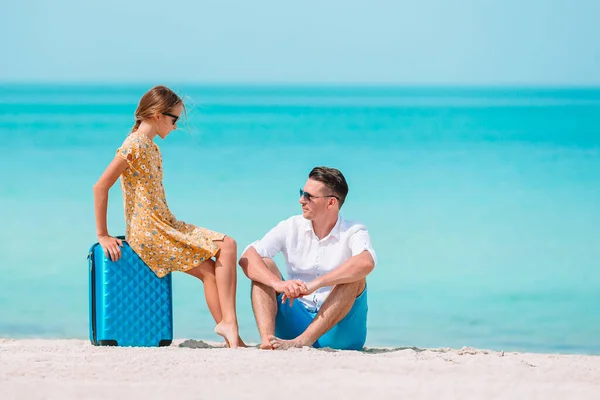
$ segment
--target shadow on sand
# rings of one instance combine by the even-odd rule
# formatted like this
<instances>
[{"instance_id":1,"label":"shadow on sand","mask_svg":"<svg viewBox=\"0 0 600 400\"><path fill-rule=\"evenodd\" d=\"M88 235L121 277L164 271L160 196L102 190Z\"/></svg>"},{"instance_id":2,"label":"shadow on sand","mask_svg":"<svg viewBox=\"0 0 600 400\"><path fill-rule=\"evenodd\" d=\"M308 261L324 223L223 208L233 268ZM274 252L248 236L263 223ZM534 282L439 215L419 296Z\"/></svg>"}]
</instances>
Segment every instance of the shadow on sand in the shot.
<instances>
[{"instance_id":1,"label":"shadow on sand","mask_svg":"<svg viewBox=\"0 0 600 400\"><path fill-rule=\"evenodd\" d=\"M178 345L178 347L182 348L201 349L218 349L225 348L225 345L215 344L210 344L201 340L198 340L188 339Z\"/></svg>"},{"instance_id":2,"label":"shadow on sand","mask_svg":"<svg viewBox=\"0 0 600 400\"><path fill-rule=\"evenodd\" d=\"M369 354L382 354L410 350L418 353L426 351L444 353L452 350L448 348L427 349L407 346L406 347L384 348L368 348L366 347L361 350L357 351L358 353ZM223 344L210 343L200 340L188 339L178 345L179 348L200 349L222 349L227 347ZM340 350L329 348L312 349L316 351L335 352L348 351L346 350ZM252 345L248 344L248 348L258 348L258 345Z\"/></svg>"}]
</instances>

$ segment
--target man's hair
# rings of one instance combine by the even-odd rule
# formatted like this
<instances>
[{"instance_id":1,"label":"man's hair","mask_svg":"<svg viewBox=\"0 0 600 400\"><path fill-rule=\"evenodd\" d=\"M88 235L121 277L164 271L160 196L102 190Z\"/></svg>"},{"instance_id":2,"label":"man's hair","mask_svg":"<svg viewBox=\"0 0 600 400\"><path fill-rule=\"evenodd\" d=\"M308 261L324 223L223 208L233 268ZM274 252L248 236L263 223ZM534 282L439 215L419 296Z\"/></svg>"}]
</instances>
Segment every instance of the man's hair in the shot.
<instances>
[{"instance_id":1,"label":"man's hair","mask_svg":"<svg viewBox=\"0 0 600 400\"><path fill-rule=\"evenodd\" d=\"M322 166L313 168L309 175L309 179L321 182L331 191L333 195L337 196L339 201L339 206L341 209L349 190L346 180L342 173L338 169Z\"/></svg>"}]
</instances>

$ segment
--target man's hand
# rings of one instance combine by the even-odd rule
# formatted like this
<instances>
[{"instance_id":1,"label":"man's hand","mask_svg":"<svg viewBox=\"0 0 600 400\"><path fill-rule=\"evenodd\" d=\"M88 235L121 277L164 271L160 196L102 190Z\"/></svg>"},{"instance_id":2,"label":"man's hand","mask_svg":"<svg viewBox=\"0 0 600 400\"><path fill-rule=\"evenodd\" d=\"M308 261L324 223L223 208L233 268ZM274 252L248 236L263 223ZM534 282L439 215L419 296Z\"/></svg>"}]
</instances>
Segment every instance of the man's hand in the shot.
<instances>
[{"instance_id":1,"label":"man's hand","mask_svg":"<svg viewBox=\"0 0 600 400\"><path fill-rule=\"evenodd\" d=\"M282 303L284 303L286 299L290 299L290 307L293 303L294 299L311 294L312 293L319 288L318 284L314 280L307 283L297 280L290 282L295 282L301 284L301 291L297 294L289 294L284 292L284 294L282 297ZM281 282L284 283L286 282Z\"/></svg>"},{"instance_id":2,"label":"man's hand","mask_svg":"<svg viewBox=\"0 0 600 400\"><path fill-rule=\"evenodd\" d=\"M277 293L283 293L282 302L285 302L285 299L290 298L290 305L292 304L294 299L302 296L304 294L301 294L307 290L305 283L299 280L292 280L288 281L282 281L277 284L274 288Z\"/></svg>"},{"instance_id":3,"label":"man's hand","mask_svg":"<svg viewBox=\"0 0 600 400\"><path fill-rule=\"evenodd\" d=\"M290 305L292 305L294 300L299 297L303 296L303 294L307 289L305 283L299 280L292 280L290 281L282 281L279 286L280 290L276 289L279 293L283 293L282 299L282 303L284 303L286 299L290 299Z\"/></svg>"}]
</instances>

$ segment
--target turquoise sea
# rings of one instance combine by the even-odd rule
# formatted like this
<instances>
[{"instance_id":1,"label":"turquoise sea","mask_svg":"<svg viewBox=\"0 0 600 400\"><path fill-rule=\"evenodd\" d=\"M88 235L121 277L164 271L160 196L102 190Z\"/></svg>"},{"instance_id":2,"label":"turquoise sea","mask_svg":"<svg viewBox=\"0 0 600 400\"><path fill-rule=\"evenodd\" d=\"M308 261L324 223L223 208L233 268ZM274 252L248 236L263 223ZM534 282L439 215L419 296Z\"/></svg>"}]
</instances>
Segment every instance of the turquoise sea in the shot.
<instances>
[{"instance_id":1,"label":"turquoise sea","mask_svg":"<svg viewBox=\"0 0 600 400\"><path fill-rule=\"evenodd\" d=\"M342 169L351 189L342 211L344 217L366 223L380 261L369 279L369 332L366 346L476 347L494 350L600 354L600 89L511 88L222 86L170 85L186 98L189 109L187 124L159 144L163 153L167 200L177 218L229 234L242 249L281 220L300 212L297 194L312 166L325 165ZM88 338L88 249L95 241L92 187L130 130L137 101L150 86L88 85L0 85L0 337ZM174 274L175 337L217 340L199 281L184 274ZM242 338L249 342L259 341L249 300L249 282L239 269L238 307ZM112 189L109 205L109 229L112 235L124 234L122 199L118 184Z\"/></svg>"}]
</instances>

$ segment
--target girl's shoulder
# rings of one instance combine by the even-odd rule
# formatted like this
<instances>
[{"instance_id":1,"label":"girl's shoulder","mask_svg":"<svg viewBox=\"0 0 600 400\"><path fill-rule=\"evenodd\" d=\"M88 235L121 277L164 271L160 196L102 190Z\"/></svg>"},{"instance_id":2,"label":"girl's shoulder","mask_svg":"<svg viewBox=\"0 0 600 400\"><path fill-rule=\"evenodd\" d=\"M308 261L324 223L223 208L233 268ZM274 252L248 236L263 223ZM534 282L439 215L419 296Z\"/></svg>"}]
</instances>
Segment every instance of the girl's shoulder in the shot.
<instances>
[{"instance_id":1,"label":"girl's shoulder","mask_svg":"<svg viewBox=\"0 0 600 400\"><path fill-rule=\"evenodd\" d=\"M154 145L152 141L146 136L142 134L138 134L137 132L132 132L126 137L117 151L117 152L122 158L126 158L130 159L133 157L134 159L145 153L151 149Z\"/></svg>"},{"instance_id":2,"label":"girl's shoulder","mask_svg":"<svg viewBox=\"0 0 600 400\"><path fill-rule=\"evenodd\" d=\"M153 148L155 146L154 142L145 135L144 134L140 134L136 132L131 132L124 140L122 146L125 147L135 147L140 150Z\"/></svg>"},{"instance_id":3,"label":"girl's shoulder","mask_svg":"<svg viewBox=\"0 0 600 400\"><path fill-rule=\"evenodd\" d=\"M124 143L131 142L131 143L135 143L141 145L152 145L153 143L151 139L150 139L145 135L136 131L129 133L125 139L124 138Z\"/></svg>"}]
</instances>

